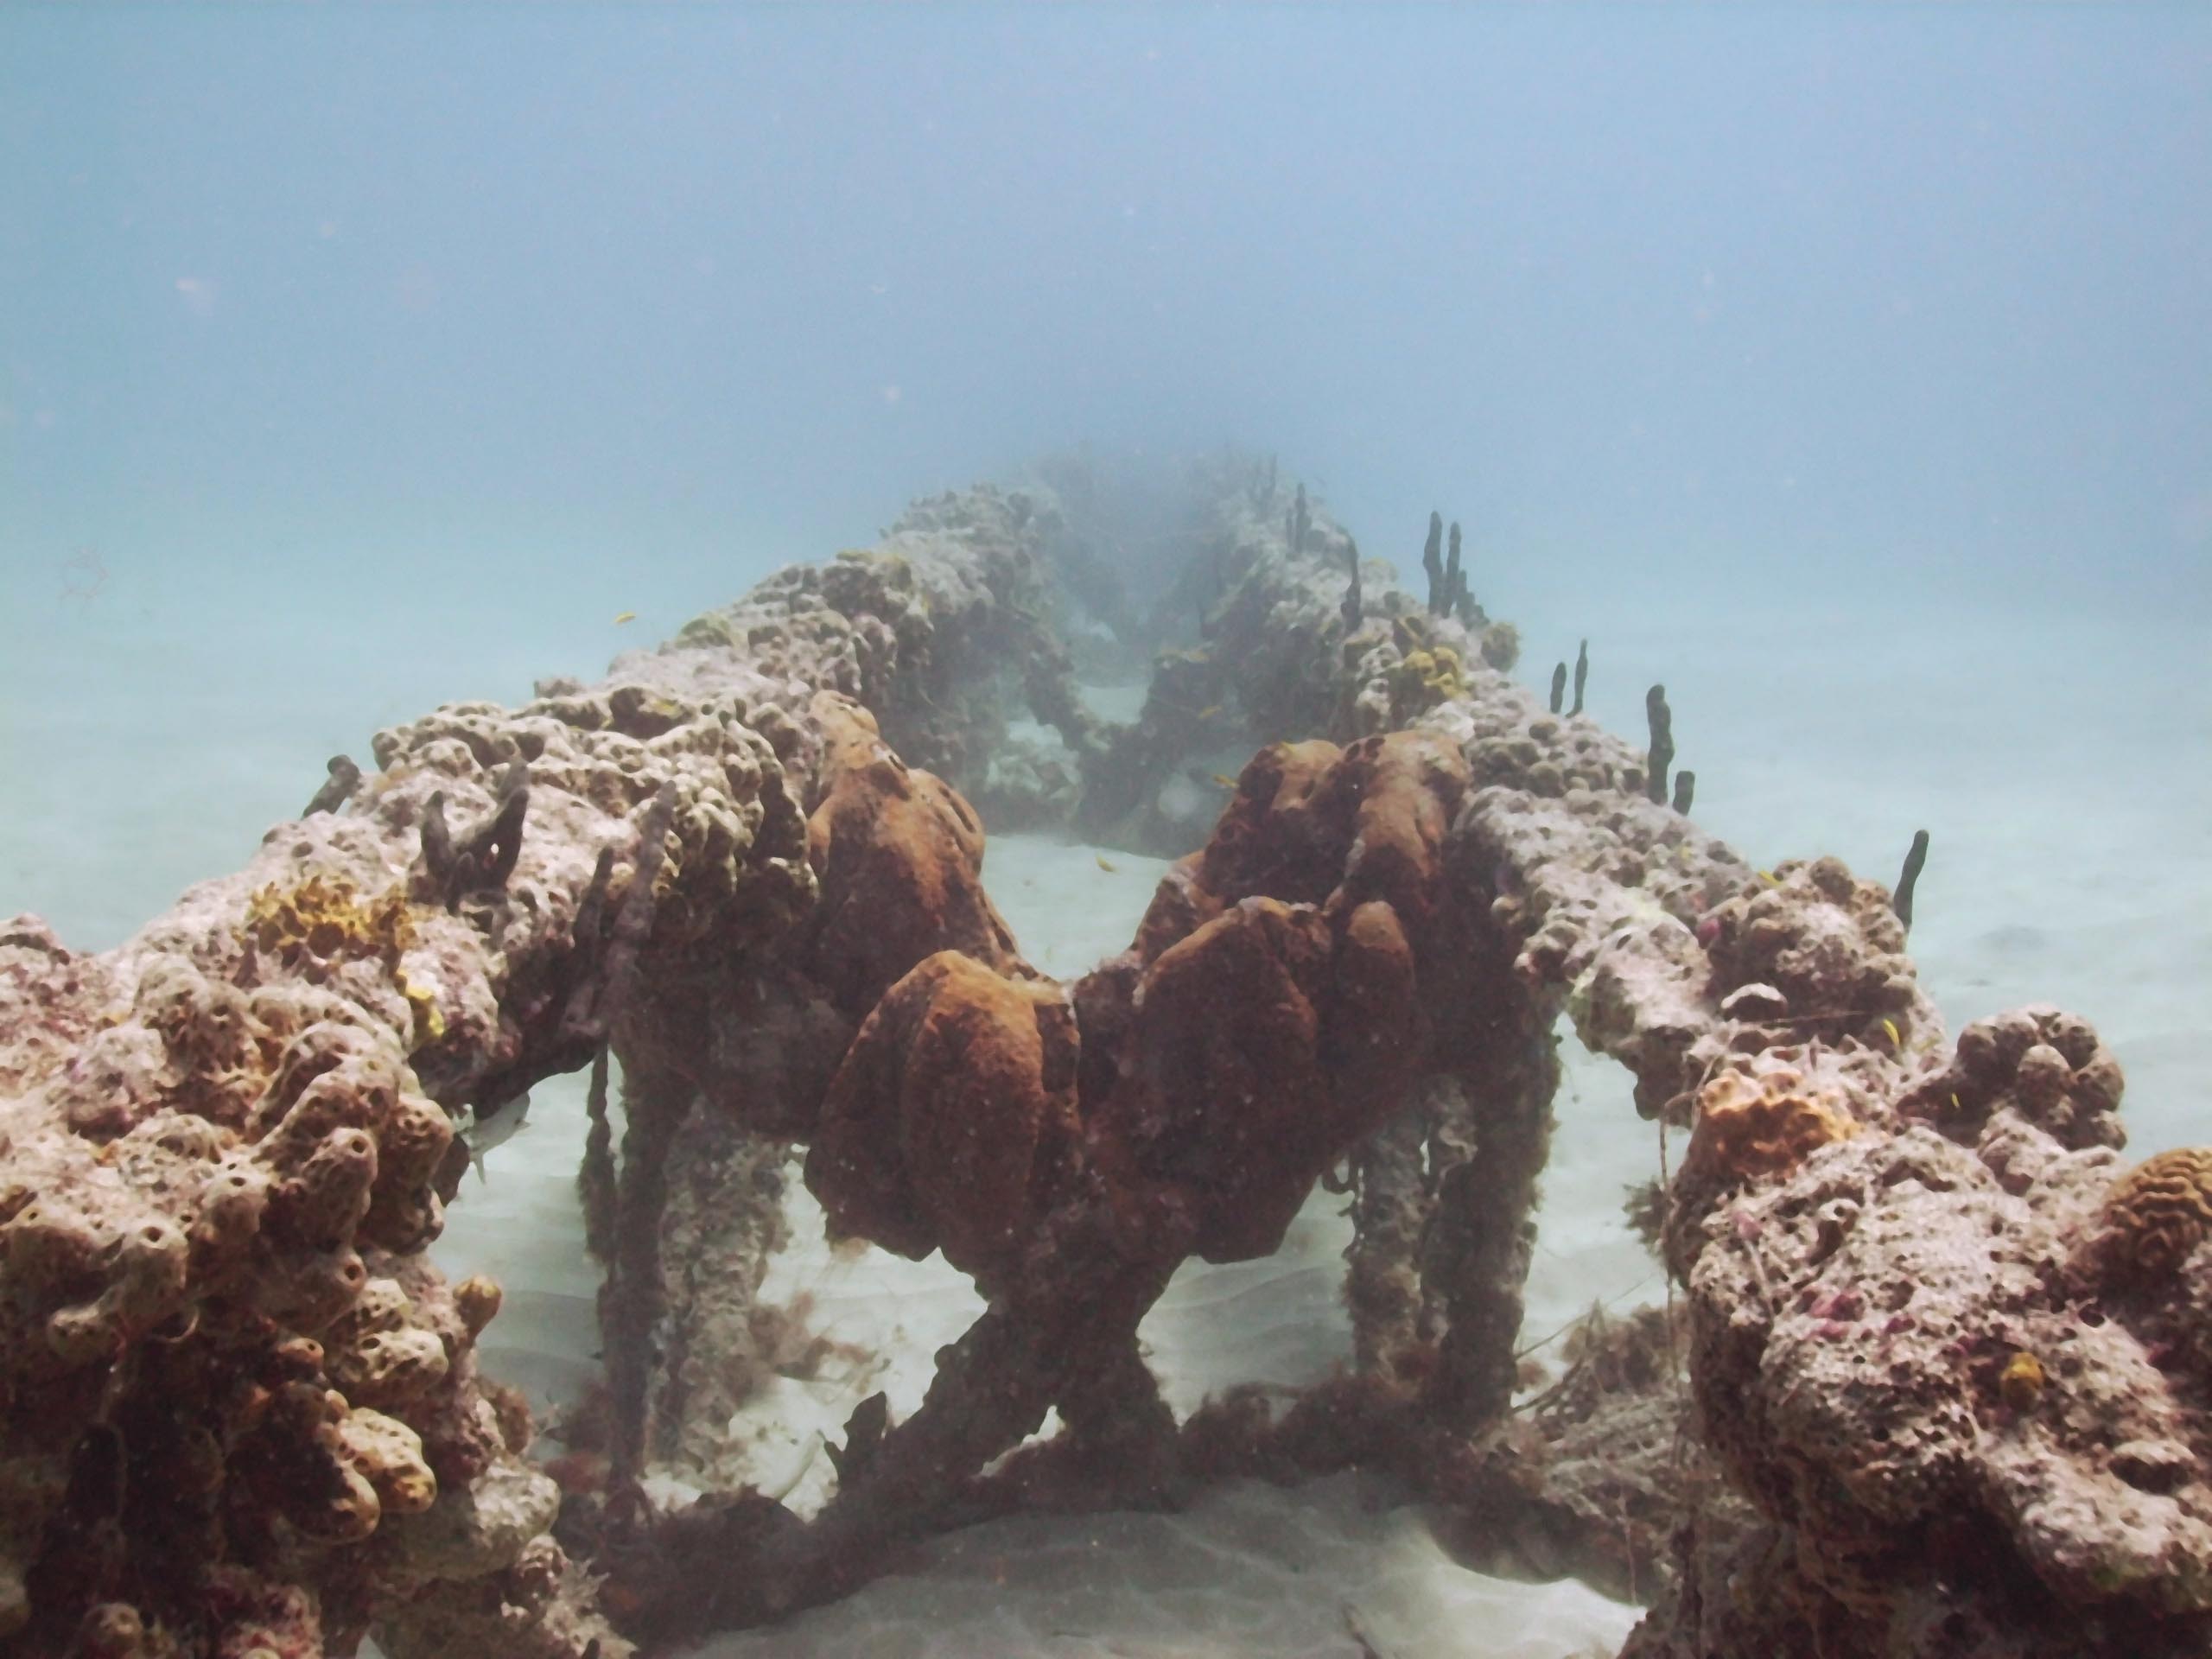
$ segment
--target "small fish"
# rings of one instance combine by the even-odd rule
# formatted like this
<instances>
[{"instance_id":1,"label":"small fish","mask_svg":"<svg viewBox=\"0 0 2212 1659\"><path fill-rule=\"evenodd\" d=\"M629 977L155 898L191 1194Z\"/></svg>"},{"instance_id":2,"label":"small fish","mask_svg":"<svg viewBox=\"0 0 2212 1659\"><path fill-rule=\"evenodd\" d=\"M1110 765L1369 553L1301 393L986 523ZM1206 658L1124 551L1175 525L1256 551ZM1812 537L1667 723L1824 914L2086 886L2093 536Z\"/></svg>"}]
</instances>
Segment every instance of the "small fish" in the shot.
<instances>
[{"instance_id":1,"label":"small fish","mask_svg":"<svg viewBox=\"0 0 2212 1659\"><path fill-rule=\"evenodd\" d=\"M1211 781L1223 789L1235 790L1239 787L1238 780L1234 777L1217 772L1211 774Z\"/></svg>"},{"instance_id":2,"label":"small fish","mask_svg":"<svg viewBox=\"0 0 2212 1659\"><path fill-rule=\"evenodd\" d=\"M1095 854L1095 858L1097 867L1103 871L1109 873L1117 873L1117 867L1102 854Z\"/></svg>"},{"instance_id":3,"label":"small fish","mask_svg":"<svg viewBox=\"0 0 2212 1659\"><path fill-rule=\"evenodd\" d=\"M619 626L628 623L635 620L637 613L634 610L626 610L616 614L613 620L613 624Z\"/></svg>"},{"instance_id":4,"label":"small fish","mask_svg":"<svg viewBox=\"0 0 2212 1659\"><path fill-rule=\"evenodd\" d=\"M480 1122L473 1109L456 1131L467 1147L470 1160L482 1184L489 1184L484 1160L489 1153L525 1128L531 1096L526 1092L495 1108L490 1122Z\"/></svg>"},{"instance_id":5,"label":"small fish","mask_svg":"<svg viewBox=\"0 0 2212 1659\"><path fill-rule=\"evenodd\" d=\"M1765 869L1760 869L1758 873L1763 880L1771 886L1780 886L1779 878L1770 870Z\"/></svg>"},{"instance_id":6,"label":"small fish","mask_svg":"<svg viewBox=\"0 0 2212 1659\"><path fill-rule=\"evenodd\" d=\"M1197 718L1201 721L1210 721L1217 717L1223 713L1224 706L1220 704L1214 704L1198 711Z\"/></svg>"},{"instance_id":7,"label":"small fish","mask_svg":"<svg viewBox=\"0 0 2212 1659\"><path fill-rule=\"evenodd\" d=\"M1902 1052L1902 1039L1897 1026L1890 1019L1885 1017L1879 1022L1890 1039L1894 1049Z\"/></svg>"}]
</instances>

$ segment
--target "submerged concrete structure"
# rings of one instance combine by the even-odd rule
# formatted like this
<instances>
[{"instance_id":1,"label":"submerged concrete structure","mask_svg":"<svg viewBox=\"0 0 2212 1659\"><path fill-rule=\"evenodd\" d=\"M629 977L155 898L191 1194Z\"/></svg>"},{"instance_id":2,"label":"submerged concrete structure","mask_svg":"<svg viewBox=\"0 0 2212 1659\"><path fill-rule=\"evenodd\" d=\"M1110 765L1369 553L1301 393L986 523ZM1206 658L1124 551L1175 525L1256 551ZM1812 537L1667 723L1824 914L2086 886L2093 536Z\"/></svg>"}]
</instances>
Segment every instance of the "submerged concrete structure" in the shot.
<instances>
[{"instance_id":1,"label":"submerged concrete structure","mask_svg":"<svg viewBox=\"0 0 2212 1659\"><path fill-rule=\"evenodd\" d=\"M1182 557L1164 594L1115 592L1103 499L1049 487L980 488L918 504L874 549L785 571L592 686L549 683L525 705L457 704L376 737L375 769L111 953L80 955L28 916L0 926L0 1653L293 1659L378 1640L388 1654L613 1659L841 1594L912 1536L1018 1506L1167 1503L1218 1474L1389 1465L1498 1545L1650 1601L1634 1655L2199 1655L2212 1638L2212 1153L2123 1160L2119 1067L2083 1020L2034 1008L1946 1035L1914 976L1890 892L1824 857L1758 871L1667 804L1646 753L1510 680L1513 635L1463 591L1440 610L1265 469L1225 459L1181 480ZM649 1469L711 1472L731 1409L761 1371L758 1287L780 1238L783 1185L797 1159L835 1229L916 1258L940 1250L988 1302L908 1418L865 1405L846 1428L834 1497L810 1520L747 1488L667 1511L646 1497ZM588 1236L605 1266L603 1473L567 1491L528 1459L529 1410L476 1362L499 1287L444 1282L424 1255L468 1163L456 1122L492 1122L538 1078L599 1067L580 1179ZM1519 1409L1516 1339L1562 1020L1634 1074L1637 1109L1688 1135L1650 1218L1680 1307L1579 1334L1567 1376ZM1136 1325L1179 1262L1268 1255L1319 1180L1349 1192L1357 1372L1290 1404L1232 1394L1179 1424L1138 1351ZM1141 840L1173 835L1161 787L1224 734L1251 748L1207 836L1163 880L1129 950L1068 983L1034 970L982 888L980 793ZM1118 728L1084 710L1071 645L1080 609L1157 653L1142 714ZM1007 722L1024 714L1058 734L1058 775L1009 778ZM1059 1436L1014 1452L1055 1408Z\"/></svg>"}]
</instances>

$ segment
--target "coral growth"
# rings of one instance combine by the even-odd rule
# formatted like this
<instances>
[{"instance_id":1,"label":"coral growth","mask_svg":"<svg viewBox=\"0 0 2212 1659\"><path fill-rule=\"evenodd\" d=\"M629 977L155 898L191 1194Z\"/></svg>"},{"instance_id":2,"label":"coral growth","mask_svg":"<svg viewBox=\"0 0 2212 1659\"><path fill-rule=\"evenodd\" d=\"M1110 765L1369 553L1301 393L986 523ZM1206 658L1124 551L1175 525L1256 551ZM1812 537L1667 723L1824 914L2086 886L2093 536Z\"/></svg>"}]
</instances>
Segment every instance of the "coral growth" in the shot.
<instances>
[{"instance_id":1,"label":"coral growth","mask_svg":"<svg viewBox=\"0 0 2212 1659\"><path fill-rule=\"evenodd\" d=\"M1465 694L1465 688L1458 652L1447 645L1415 649L1407 653L1389 673L1393 708L1407 718Z\"/></svg>"},{"instance_id":2,"label":"coral growth","mask_svg":"<svg viewBox=\"0 0 2212 1659\"><path fill-rule=\"evenodd\" d=\"M1207 1260L1232 1261L1273 1253L1316 1177L1395 1101L1406 1076L1415 988L1410 949L1387 905L1362 906L1347 916L1340 936L1319 909L1257 897L1241 903L1163 952L1143 975L1128 1048L1139 1062L1091 1118L1096 1154L1115 1186L1144 1195L1154 1209L1146 1226L1187 1236L1189 1249ZM1217 1109L1224 1099L1241 1104L1235 1113Z\"/></svg>"},{"instance_id":3,"label":"coral growth","mask_svg":"<svg viewBox=\"0 0 2212 1659\"><path fill-rule=\"evenodd\" d=\"M1072 1010L1056 988L1007 978L976 959L950 950L928 957L898 982L871 1012L831 1086L807 1160L807 1184L823 1203L833 1229L860 1235L918 1260L938 1248L988 1294L1020 1271L1022 1253L1046 1211L1067 1192L1076 1154L1076 1035Z\"/></svg>"},{"instance_id":4,"label":"coral growth","mask_svg":"<svg viewBox=\"0 0 2212 1659\"><path fill-rule=\"evenodd\" d=\"M253 893L245 905L245 928L256 949L310 979L346 958L371 958L393 967L413 943L414 931L404 887L394 887L372 900L364 902L349 878L311 872L291 886L272 883Z\"/></svg>"},{"instance_id":5,"label":"coral growth","mask_svg":"<svg viewBox=\"0 0 2212 1659\"><path fill-rule=\"evenodd\" d=\"M245 872L192 890L178 910L107 959L76 959L28 921L6 929L0 988L31 1020L10 1029L1 1107L9 1151L0 1212L9 1423L0 1440L0 1482L13 1497L0 1525L0 1634L35 1652L127 1643L133 1622L186 1653L346 1649L428 1586L505 1574L552 1520L551 1489L516 1461L528 1421L480 1382L473 1351L499 1302L488 1281L447 1288L423 1257L460 1173L451 1113L573 1063L594 1024L564 1025L579 1007L607 1014L603 982L645 952L679 948L741 914L758 926L812 893L803 830L768 741L693 704L674 722L629 687L504 709L462 704L377 740L381 773L348 803L276 831ZM493 772L530 763L530 815L495 851L502 882L462 881L447 907L411 904L392 873L408 866L434 797L480 821L493 808ZM537 1650L576 1658L606 1625L583 1611L581 1580L537 1626L506 1619L510 1640L551 1630ZM645 837L664 824L672 904L636 889Z\"/></svg>"},{"instance_id":6,"label":"coral growth","mask_svg":"<svg viewBox=\"0 0 2212 1659\"><path fill-rule=\"evenodd\" d=\"M960 795L930 772L907 766L880 741L874 718L856 704L824 694L811 710L823 737L823 798L809 820L810 855L822 893L807 928L805 953L810 972L838 1008L856 1018L868 1013L898 979L938 949L963 950L989 967L1011 967L1017 960L1011 934L984 893L981 878L983 834L981 823Z\"/></svg>"},{"instance_id":7,"label":"coral growth","mask_svg":"<svg viewBox=\"0 0 2212 1659\"><path fill-rule=\"evenodd\" d=\"M2088 1246L2102 1273L2151 1281L2171 1281L2212 1230L2212 1148L2183 1148L2159 1154L2133 1168L2113 1184L2103 1201L2098 1230Z\"/></svg>"},{"instance_id":8,"label":"coral growth","mask_svg":"<svg viewBox=\"0 0 2212 1659\"><path fill-rule=\"evenodd\" d=\"M2120 1145L2123 1138L2117 1114L2125 1080L2120 1065L2086 1020L2050 1007L2031 1007L1975 1021L1960 1033L1950 1062L1916 1082L1897 1102L1901 1116L1929 1122L1951 1137L1968 1143L2019 1139L2024 1130L2040 1131L2023 1142L2030 1148L2044 1135L2069 1149Z\"/></svg>"},{"instance_id":9,"label":"coral growth","mask_svg":"<svg viewBox=\"0 0 2212 1659\"><path fill-rule=\"evenodd\" d=\"M1646 1659L1810 1653L2182 1656L2211 1640L2212 1153L2171 1152L2120 1172L2120 1067L2086 1021L2037 1008L1970 1025L1948 1056L1888 893L1827 858L1758 871L1663 804L1664 746L1640 752L1505 679L1516 645L1436 560L1430 604L1415 601L1309 498L1303 518L1244 465L1198 476L1187 546L1144 715L1109 734L1081 709L1052 619L1051 551L1080 537L1050 494L980 490L918 503L877 548L785 571L589 688L556 683L519 709L462 702L376 736L379 774L272 833L247 870L202 887L118 952L79 957L31 918L0 927L0 1642L12 1652L192 1658L350 1650L618 1659L607 1612L656 1639L778 1613L849 1586L918 1531L1014 1503L1170 1497L1190 1475L1376 1463L1418 1482L1504 1554L1660 1598L1630 1649ZM749 1491L658 1515L645 1480L655 1456L711 1468L736 1390L775 1344L756 1294L778 1243L790 1139L835 1228L968 1271L989 1300L910 1416L855 1413L830 1504L810 1522ZM499 1287L443 1281L424 1258L465 1166L452 1121L591 1064L590 1242L604 1261L605 1421L559 1473L527 1466L528 1408L477 1370ZM1059 733L1092 823L1164 835L1158 791L1199 744L1243 729L1295 735L1252 756L1206 842L1162 880L1131 949L1065 988L1027 965L982 887L982 826L960 791L985 779L1017 700ZM1692 1131L1682 1167L1637 1211L1661 1234L1682 1311L1577 1332L1560 1382L1515 1413L1518 1330L1562 1015L1634 1073L1639 1109ZM1236 1261L1274 1250L1313 1184L1344 1168L1357 1231L1348 1289L1360 1368L1285 1412L1233 1394L1178 1432L1137 1343L1138 1322L1186 1255ZM610 1052L624 1067L627 1125L618 1171L605 1100ZM1063 1435L994 1466L1058 1409Z\"/></svg>"},{"instance_id":10,"label":"coral growth","mask_svg":"<svg viewBox=\"0 0 2212 1659\"><path fill-rule=\"evenodd\" d=\"M1717 1077L1697 1094L1694 1127L1682 1173L1684 1180L1722 1185L1787 1173L1816 1148L1856 1135L1858 1125L1840 1103L1840 1091L1809 1090L1800 1071L1779 1064L1751 1071L1728 1071Z\"/></svg>"},{"instance_id":11,"label":"coral growth","mask_svg":"<svg viewBox=\"0 0 2212 1659\"><path fill-rule=\"evenodd\" d=\"M1831 857L1778 865L1710 911L1700 923L1700 936L1712 963L1713 988L1722 995L1755 984L1770 988L1776 998L1760 1021L1801 1037L1854 1038L1862 1044L1894 1050L1910 1039L1920 1016L1916 986L1904 951L1904 931L1880 884L1854 878L1840 861Z\"/></svg>"}]
</instances>

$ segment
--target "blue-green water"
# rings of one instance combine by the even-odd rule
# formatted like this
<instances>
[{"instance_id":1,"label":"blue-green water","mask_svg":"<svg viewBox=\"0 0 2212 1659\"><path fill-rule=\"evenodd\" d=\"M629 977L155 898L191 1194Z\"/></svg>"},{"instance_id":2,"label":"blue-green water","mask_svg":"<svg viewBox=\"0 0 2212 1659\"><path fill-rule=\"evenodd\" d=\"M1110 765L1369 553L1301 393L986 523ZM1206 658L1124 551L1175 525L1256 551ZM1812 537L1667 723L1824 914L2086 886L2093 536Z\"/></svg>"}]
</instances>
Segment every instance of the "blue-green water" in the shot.
<instances>
[{"instance_id":1,"label":"blue-green water","mask_svg":"<svg viewBox=\"0 0 2212 1659\"><path fill-rule=\"evenodd\" d=\"M1368 553L1413 565L1432 505L1467 522L1477 594L1522 630L1530 683L1591 638L1593 711L1636 733L1646 684L1666 682L1701 823L1763 861L1828 850L1886 878L1917 826L1935 832L1912 945L1949 1021L2044 1000L2088 1014L2127 1065L2135 1148L2200 1141L2212 996L2212 11L2201 7L23 7L0 14L0 915L37 911L86 949L116 944L195 880L232 868L317 786L325 757L443 700L524 697L540 675L592 675L782 564L871 542L906 501L1073 445L1155 460L1238 442L1315 482ZM1249 1583L1313 1559L1401 1626L1561 1659L1605 1610L1471 1612L1476 1590L1363 1523L1320 1537L1229 1503L1201 1539L1109 1540L1131 1640L1176 1548L1241 1549ZM493 1337L518 1376L575 1378L588 1317L551 1113L512 1154L505 1194L455 1218L448 1265L492 1260L516 1293ZM1565 1310L1648 1278L1616 1211L1647 1150L1620 1140L1621 1079L1576 1070L1539 1254L1537 1305ZM1090 850L1021 840L990 871L1034 961L1069 972L1128 928ZM1327 1239L1211 1313L1221 1349L1162 1362L1206 1381L1255 1354L1325 1368L1337 1337L1275 1325L1337 1248ZM910 1600L792 1641L852 1641L851 1621L976 1618L975 1560L954 1552ZM1068 1536L1016 1569L1050 1605Z\"/></svg>"}]
</instances>

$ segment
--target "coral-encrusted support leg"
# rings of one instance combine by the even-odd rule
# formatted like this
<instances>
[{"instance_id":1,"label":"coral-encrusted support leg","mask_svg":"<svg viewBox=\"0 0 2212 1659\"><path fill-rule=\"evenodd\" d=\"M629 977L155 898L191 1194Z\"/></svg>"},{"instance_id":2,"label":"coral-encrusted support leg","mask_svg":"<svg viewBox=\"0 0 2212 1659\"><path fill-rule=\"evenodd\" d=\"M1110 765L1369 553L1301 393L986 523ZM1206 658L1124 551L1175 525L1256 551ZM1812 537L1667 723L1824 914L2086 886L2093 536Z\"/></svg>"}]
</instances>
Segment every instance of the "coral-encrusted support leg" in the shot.
<instances>
[{"instance_id":1,"label":"coral-encrusted support leg","mask_svg":"<svg viewBox=\"0 0 2212 1659\"><path fill-rule=\"evenodd\" d=\"M1142 1357L1133 1330L1125 1344L1102 1357L1096 1369L1071 1375L1056 1402L1072 1452L1080 1460L1093 1489L1110 1495L1112 1500L1134 1508L1172 1500L1179 1484L1176 1417L1160 1392L1158 1380Z\"/></svg>"},{"instance_id":2,"label":"coral-encrusted support leg","mask_svg":"<svg viewBox=\"0 0 2212 1659\"><path fill-rule=\"evenodd\" d=\"M1474 1145L1471 1157L1459 1154L1454 1113L1440 1116L1436 1209L1423 1264L1424 1283L1445 1320L1430 1402L1447 1421L1471 1427L1493 1421L1507 1409L1515 1387L1516 1344L1535 1235L1533 1214L1554 1120L1551 1108L1560 1076L1550 1000L1533 996L1508 975L1487 978L1496 1013L1478 1038L1477 1060L1460 1074Z\"/></svg>"},{"instance_id":3,"label":"coral-encrusted support leg","mask_svg":"<svg viewBox=\"0 0 2212 1659\"><path fill-rule=\"evenodd\" d=\"M612 1408L609 1489L613 1495L632 1493L644 1467L658 1326L663 1309L661 1252L663 1224L668 1202L669 1155L684 1114L694 1100L693 1091L681 1081L625 1061L623 1092L626 1125L623 1138L613 1261L601 1289L599 1313Z\"/></svg>"},{"instance_id":4,"label":"coral-encrusted support leg","mask_svg":"<svg viewBox=\"0 0 2212 1659\"><path fill-rule=\"evenodd\" d=\"M1421 1290L1417 1258L1433 1211L1425 1173L1433 1089L1422 1088L1408 1108L1370 1136L1353 1154L1355 1237L1348 1250L1347 1299L1352 1319L1357 1367L1362 1375L1398 1380L1405 1378L1421 1347Z\"/></svg>"},{"instance_id":5,"label":"coral-encrusted support leg","mask_svg":"<svg viewBox=\"0 0 2212 1659\"><path fill-rule=\"evenodd\" d=\"M757 1296L775 1254L789 1239L782 1209L789 1143L752 1135L703 1100L686 1116L673 1137L660 1252L672 1268L658 1288L668 1334L649 1408L648 1456L689 1468L713 1468L733 1452L728 1425L766 1376Z\"/></svg>"},{"instance_id":6,"label":"coral-encrusted support leg","mask_svg":"<svg viewBox=\"0 0 2212 1659\"><path fill-rule=\"evenodd\" d=\"M1165 1287L1180 1251L1134 1258L1118 1248L1114 1224L1102 1211L1078 1202L1047 1222L1039 1272L1021 1289L992 1306L959 1340L939 1351L936 1373L921 1408L883 1435L861 1478L842 1488L810 1527L779 1533L753 1563L730 1572L704 1612L704 1629L747 1624L842 1593L881 1571L883 1552L900 1539L931 1532L988 1463L1035 1432L1054 1404L1097 1427L1108 1418L1125 1429L1154 1412L1173 1432L1154 1387L1134 1385L1136 1325Z\"/></svg>"}]
</instances>

